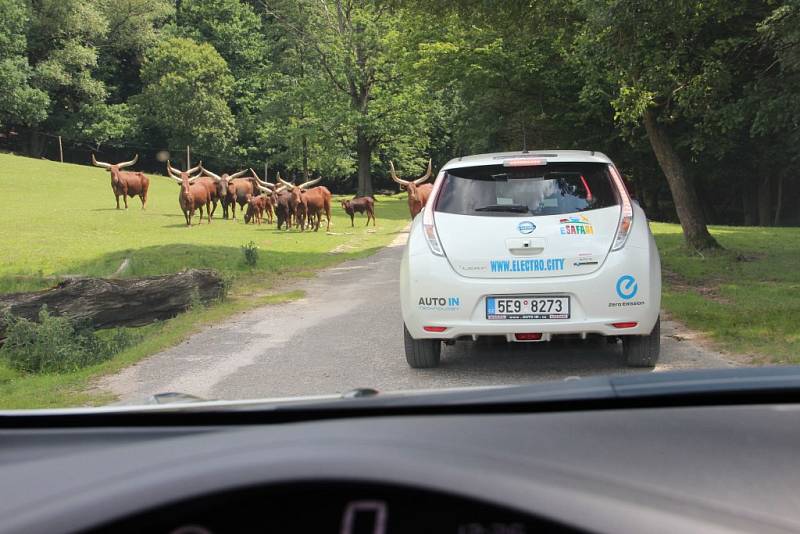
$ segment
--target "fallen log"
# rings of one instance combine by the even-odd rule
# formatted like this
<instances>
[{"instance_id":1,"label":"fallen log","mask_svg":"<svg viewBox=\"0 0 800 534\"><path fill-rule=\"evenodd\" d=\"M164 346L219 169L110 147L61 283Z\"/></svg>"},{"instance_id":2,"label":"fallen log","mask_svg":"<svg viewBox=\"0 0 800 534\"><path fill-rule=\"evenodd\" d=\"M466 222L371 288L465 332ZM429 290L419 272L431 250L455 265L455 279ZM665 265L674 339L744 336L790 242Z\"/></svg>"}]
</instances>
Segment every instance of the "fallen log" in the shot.
<instances>
[{"instance_id":1,"label":"fallen log","mask_svg":"<svg viewBox=\"0 0 800 534\"><path fill-rule=\"evenodd\" d=\"M207 303L220 298L224 295L225 284L219 274L212 270L190 269L174 274L142 278L120 279L78 278L65 280L53 288L41 291L0 295L0 337L2 337L6 327L3 317L9 312L15 316L35 320L44 304L50 313L78 320L89 321L96 329L121 326L142 326L157 320L168 319L187 309L196 301Z\"/></svg>"}]
</instances>

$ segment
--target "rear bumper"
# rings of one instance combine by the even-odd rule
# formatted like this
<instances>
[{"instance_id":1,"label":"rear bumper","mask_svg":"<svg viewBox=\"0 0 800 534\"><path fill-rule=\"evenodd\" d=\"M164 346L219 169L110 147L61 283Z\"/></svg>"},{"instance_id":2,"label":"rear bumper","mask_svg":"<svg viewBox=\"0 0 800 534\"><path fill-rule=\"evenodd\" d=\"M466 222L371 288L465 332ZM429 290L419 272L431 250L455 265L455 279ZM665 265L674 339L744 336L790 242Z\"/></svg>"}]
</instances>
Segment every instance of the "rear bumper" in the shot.
<instances>
[{"instance_id":1,"label":"rear bumper","mask_svg":"<svg viewBox=\"0 0 800 534\"><path fill-rule=\"evenodd\" d=\"M449 340L467 336L512 336L516 333L542 333L545 341L550 335L569 334L585 335L596 334L607 336L650 334L660 312L661 288L660 260L653 238L648 234L638 247L628 243L622 250L610 253L599 270L585 275L529 279L483 279L462 277L453 270L446 258L431 254L419 230L419 225L414 223L401 265L400 288L403 319L410 334L416 339L436 339ZM487 320L486 315L486 297L492 295L519 295L523 294L568 295L571 300L570 318L554 320ZM625 276L633 277L638 289L632 297L622 298L617 289L618 280ZM618 328L612 325L623 322L637 322L634 328ZM426 332L425 326L445 327L443 332Z\"/></svg>"}]
</instances>

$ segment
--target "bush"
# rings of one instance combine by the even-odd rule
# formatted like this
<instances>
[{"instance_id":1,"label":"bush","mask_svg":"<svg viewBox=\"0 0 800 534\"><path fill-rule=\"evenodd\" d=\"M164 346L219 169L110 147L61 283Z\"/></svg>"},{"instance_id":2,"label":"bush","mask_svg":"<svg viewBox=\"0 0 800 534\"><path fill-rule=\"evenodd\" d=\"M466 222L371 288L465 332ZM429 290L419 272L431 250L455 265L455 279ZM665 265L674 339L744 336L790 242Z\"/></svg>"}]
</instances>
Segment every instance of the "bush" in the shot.
<instances>
[{"instance_id":1,"label":"bush","mask_svg":"<svg viewBox=\"0 0 800 534\"><path fill-rule=\"evenodd\" d=\"M10 368L29 373L38 373L69 372L110 359L117 353L137 341L138 337L123 329L117 329L103 336L98 335L90 324L52 315L43 307L39 314L39 321L35 322L7 314L4 319L7 326L5 343L0 350L0 358L5 359Z\"/></svg>"},{"instance_id":2,"label":"bush","mask_svg":"<svg viewBox=\"0 0 800 534\"><path fill-rule=\"evenodd\" d=\"M241 247L244 255L244 259L246 264L251 267L255 267L258 262L258 254L259 256L258 248L254 242L252 241Z\"/></svg>"}]
</instances>

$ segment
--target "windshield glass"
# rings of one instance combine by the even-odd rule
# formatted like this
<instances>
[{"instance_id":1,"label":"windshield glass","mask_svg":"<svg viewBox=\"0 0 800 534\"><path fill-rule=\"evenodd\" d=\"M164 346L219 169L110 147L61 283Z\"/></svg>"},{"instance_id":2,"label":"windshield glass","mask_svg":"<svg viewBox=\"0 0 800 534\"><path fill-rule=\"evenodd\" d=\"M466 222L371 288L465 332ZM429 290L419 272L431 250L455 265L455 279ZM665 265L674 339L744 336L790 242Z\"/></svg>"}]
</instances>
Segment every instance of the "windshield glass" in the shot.
<instances>
[{"instance_id":1,"label":"windshield glass","mask_svg":"<svg viewBox=\"0 0 800 534\"><path fill-rule=\"evenodd\" d=\"M456 214L490 216L513 216L517 214L546 215L558 215L608 207L618 204L606 164L557 164L538 167L517 167L489 166L458 168L447 172L436 206L437 211Z\"/></svg>"},{"instance_id":2,"label":"windshield glass","mask_svg":"<svg viewBox=\"0 0 800 534\"><path fill-rule=\"evenodd\" d=\"M800 363L800 4L781 0L675 7L675 3L634 1L460 2L445 0L0 0L0 410L66 408L221 400L325 398L525 384L607 375Z\"/></svg>"}]
</instances>

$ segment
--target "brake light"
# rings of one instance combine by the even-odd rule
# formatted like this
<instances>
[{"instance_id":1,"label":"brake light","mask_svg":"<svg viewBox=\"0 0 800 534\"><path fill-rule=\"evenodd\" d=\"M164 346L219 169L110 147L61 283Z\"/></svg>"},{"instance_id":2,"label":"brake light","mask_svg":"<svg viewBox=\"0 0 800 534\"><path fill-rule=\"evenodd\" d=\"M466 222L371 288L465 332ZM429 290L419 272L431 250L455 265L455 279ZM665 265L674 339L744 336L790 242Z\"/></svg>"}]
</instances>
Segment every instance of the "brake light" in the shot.
<instances>
[{"instance_id":1,"label":"brake light","mask_svg":"<svg viewBox=\"0 0 800 534\"><path fill-rule=\"evenodd\" d=\"M516 333L515 336L516 340L521 341L537 341L542 339L542 333Z\"/></svg>"},{"instance_id":2,"label":"brake light","mask_svg":"<svg viewBox=\"0 0 800 534\"><path fill-rule=\"evenodd\" d=\"M547 159L520 158L518 159L513 159L505 160L502 164L506 167L523 167L542 166L547 165Z\"/></svg>"},{"instance_id":3,"label":"brake light","mask_svg":"<svg viewBox=\"0 0 800 534\"><path fill-rule=\"evenodd\" d=\"M612 326L619 329L636 327L639 324L636 322L618 322L616 323L612 323Z\"/></svg>"},{"instance_id":4,"label":"brake light","mask_svg":"<svg viewBox=\"0 0 800 534\"><path fill-rule=\"evenodd\" d=\"M438 326L424 326L423 329L428 332L439 333L444 332L447 328L448 327Z\"/></svg>"},{"instance_id":5,"label":"brake light","mask_svg":"<svg viewBox=\"0 0 800 534\"><path fill-rule=\"evenodd\" d=\"M613 251L619 250L625 245L632 226L633 218L633 208L626 188L620 174L614 165L610 165L609 167L613 181L617 189L621 201L622 207L614 242L611 249Z\"/></svg>"},{"instance_id":6,"label":"brake light","mask_svg":"<svg viewBox=\"0 0 800 534\"><path fill-rule=\"evenodd\" d=\"M439 256L443 256L444 252L437 234L434 217L434 211L437 198L445 175L444 171L440 171L434 183L433 188L423 211L423 232L429 247L432 253Z\"/></svg>"}]
</instances>

